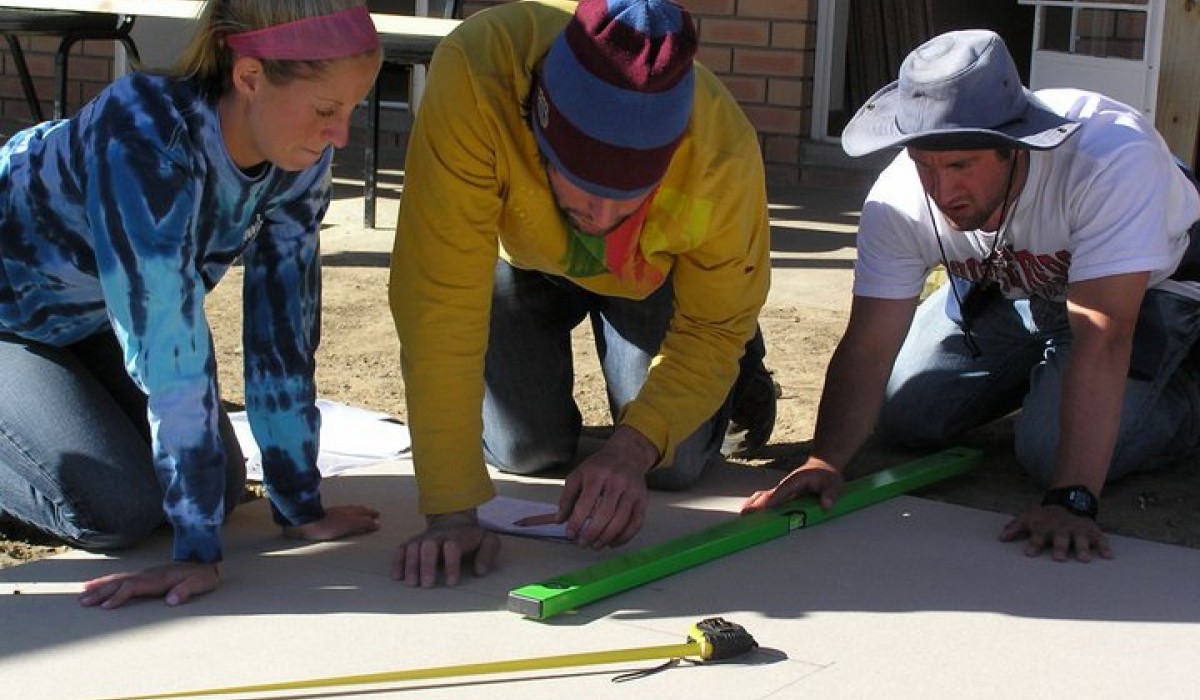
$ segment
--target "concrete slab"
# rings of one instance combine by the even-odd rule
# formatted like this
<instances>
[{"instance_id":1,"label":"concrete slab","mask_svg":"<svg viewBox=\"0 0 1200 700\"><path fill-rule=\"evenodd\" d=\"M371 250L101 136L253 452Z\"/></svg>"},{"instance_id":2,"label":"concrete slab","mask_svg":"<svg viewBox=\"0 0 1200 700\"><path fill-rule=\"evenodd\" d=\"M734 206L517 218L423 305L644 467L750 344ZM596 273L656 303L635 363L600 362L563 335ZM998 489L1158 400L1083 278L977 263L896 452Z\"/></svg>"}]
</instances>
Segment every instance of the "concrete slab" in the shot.
<instances>
[{"instance_id":1,"label":"concrete slab","mask_svg":"<svg viewBox=\"0 0 1200 700\"><path fill-rule=\"evenodd\" d=\"M801 305L847 312L851 295L856 235L862 200L861 196L855 191L795 186L774 185L770 194L772 284L768 303L781 306Z\"/></svg>"},{"instance_id":2,"label":"concrete slab","mask_svg":"<svg viewBox=\"0 0 1200 700\"><path fill-rule=\"evenodd\" d=\"M605 560L616 553L579 550L568 544L506 537L499 570L454 589L413 590L388 578L391 549L420 528L410 463L393 461L331 480L325 493L328 503L360 502L377 506L385 513L383 531L348 542L307 545L280 539L263 501L239 509L227 527L225 577L219 592L174 609L150 600L117 611L81 610L74 599L85 579L164 561L169 550L167 534L116 558L74 553L0 571L0 670L5 696L23 700L79 700L676 644L700 618L720 615L746 626L764 648L737 663L673 668L626 684L610 682L619 671L653 667L655 661L275 694L270 697L403 698L520 698L693 696L747 698L1194 698L1200 679L1193 656L1200 643L1200 551L1115 536L1116 560L1084 565L1023 557L1020 544L998 544L996 534L1008 517L912 497L898 498L539 623L506 611L508 590ZM772 303L844 309L848 303L859 193L809 188L776 188L772 193ZM647 547L720 523L734 515L746 493L775 483L779 473L726 466L693 493L652 495L649 525L632 547ZM363 229L360 165L339 157L337 192L322 239L325 252L386 268L395 220L400 171L383 171L376 229ZM500 477L504 495L554 502L561 486L555 481Z\"/></svg>"},{"instance_id":3,"label":"concrete slab","mask_svg":"<svg viewBox=\"0 0 1200 700\"><path fill-rule=\"evenodd\" d=\"M419 688L421 697L519 698L693 696L751 698L833 698L1194 697L1200 678L1193 656L1200 645L1200 551L1115 537L1119 559L1083 565L1028 558L995 538L1006 517L905 495L539 623L506 611L508 590L615 556L558 542L505 537L501 565L493 574L452 589L414 590L388 578L390 551L418 527L410 462L398 461L361 469L328 481L327 502L364 502L386 512L383 531L352 541L311 546L280 539L263 501L240 508L229 523L224 579L218 592L174 609L152 600L114 611L80 610L73 595L87 578L162 561L169 549L166 535L118 558L70 554L0 571L0 677L21 682L13 691L22 700L77 700L433 667L683 643L689 626L702 618L720 615L745 626L764 648L736 663L685 665L626 683L611 682L619 671L650 668L654 661L283 693L271 697L399 698ZM648 547L732 518L745 493L774 482L776 474L727 465L693 494L652 494L649 525L633 546ZM558 482L503 476L497 482L504 495L553 502Z\"/></svg>"}]
</instances>

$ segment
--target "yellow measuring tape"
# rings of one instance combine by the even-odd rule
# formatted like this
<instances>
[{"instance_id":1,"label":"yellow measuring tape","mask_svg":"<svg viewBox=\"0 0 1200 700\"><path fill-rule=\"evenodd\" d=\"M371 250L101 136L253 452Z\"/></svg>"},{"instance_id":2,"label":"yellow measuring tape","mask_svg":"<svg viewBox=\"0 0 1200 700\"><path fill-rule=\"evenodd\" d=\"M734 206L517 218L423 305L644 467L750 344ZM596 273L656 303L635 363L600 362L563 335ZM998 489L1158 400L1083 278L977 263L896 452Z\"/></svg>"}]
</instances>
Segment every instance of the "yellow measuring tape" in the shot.
<instances>
[{"instance_id":1,"label":"yellow measuring tape","mask_svg":"<svg viewBox=\"0 0 1200 700\"><path fill-rule=\"evenodd\" d=\"M758 644L743 627L720 618L707 618L693 625L685 643L677 644L479 663L326 678L121 697L104 700L158 700L272 691L299 690L434 679L605 664L656 659L697 657L703 661L733 658L756 648Z\"/></svg>"}]
</instances>

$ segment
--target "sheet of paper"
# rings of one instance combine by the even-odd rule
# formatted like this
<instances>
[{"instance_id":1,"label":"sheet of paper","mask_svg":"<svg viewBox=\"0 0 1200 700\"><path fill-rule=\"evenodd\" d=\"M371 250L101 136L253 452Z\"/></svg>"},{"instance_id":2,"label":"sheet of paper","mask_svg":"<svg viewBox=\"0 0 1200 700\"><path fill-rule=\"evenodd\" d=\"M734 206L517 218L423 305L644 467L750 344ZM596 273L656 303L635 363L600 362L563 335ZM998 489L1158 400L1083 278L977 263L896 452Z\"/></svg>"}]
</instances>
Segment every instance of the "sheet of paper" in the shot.
<instances>
[{"instance_id":1,"label":"sheet of paper","mask_svg":"<svg viewBox=\"0 0 1200 700\"><path fill-rule=\"evenodd\" d=\"M319 398L316 404L322 415L321 442L317 465L323 476L332 476L352 468L403 457L411 449L411 440L406 426L397 422L388 415ZM253 481L261 481L263 477L260 451L255 443L246 412L233 412L229 416L247 463L247 478Z\"/></svg>"},{"instance_id":2,"label":"sheet of paper","mask_svg":"<svg viewBox=\"0 0 1200 700\"><path fill-rule=\"evenodd\" d=\"M554 539L566 539L566 523L525 527L516 525L517 521L527 516L554 513L557 509L557 504L532 501L502 496L498 496L478 508L478 516L481 525L492 531L521 536Z\"/></svg>"}]
</instances>

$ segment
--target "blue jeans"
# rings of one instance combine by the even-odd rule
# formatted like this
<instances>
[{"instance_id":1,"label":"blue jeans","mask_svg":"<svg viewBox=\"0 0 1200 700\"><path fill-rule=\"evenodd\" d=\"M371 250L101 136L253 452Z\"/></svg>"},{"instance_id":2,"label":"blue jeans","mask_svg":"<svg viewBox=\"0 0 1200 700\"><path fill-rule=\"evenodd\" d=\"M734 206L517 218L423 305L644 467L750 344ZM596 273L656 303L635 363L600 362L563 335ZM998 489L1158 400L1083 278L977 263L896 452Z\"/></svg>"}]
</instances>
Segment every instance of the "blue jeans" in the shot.
<instances>
[{"instance_id":1,"label":"blue jeans","mask_svg":"<svg viewBox=\"0 0 1200 700\"><path fill-rule=\"evenodd\" d=\"M527 474L570 466L576 454L583 422L572 393L575 379L570 335L573 328L590 316L611 414L615 417L638 394L664 338L673 313L673 294L670 282L642 301L593 294L560 277L517 269L501 260L496 267L485 375L484 424L484 449L488 462L505 471ZM672 465L651 471L646 481L651 488L679 491L696 483L718 455L730 417L729 397L713 416L678 445ZM760 333L755 334L742 359L739 381L761 365L766 350Z\"/></svg>"},{"instance_id":2,"label":"blue jeans","mask_svg":"<svg viewBox=\"0 0 1200 700\"><path fill-rule=\"evenodd\" d=\"M120 346L108 330L68 347L53 347L0 332L0 375L7 387L0 403L0 515L11 517L73 545L87 549L108 550L133 546L163 523L163 493L153 468L145 396L124 370ZM228 512L241 500L245 485L245 464L226 413L220 412L221 435L228 454L225 503Z\"/></svg>"},{"instance_id":3,"label":"blue jeans","mask_svg":"<svg viewBox=\"0 0 1200 700\"><path fill-rule=\"evenodd\" d=\"M947 315L948 283L921 304L892 372L877 429L883 439L910 446L943 445L965 431L1022 409L1015 422L1015 451L1019 462L1035 481L1044 485L1053 477L1059 438L1062 385L1072 340L1065 303L1042 300L1007 300L998 296L985 303L972 324L972 332L983 354L972 358L960 326ZM1171 466L1200 446L1200 357L1188 359L1200 333L1200 302L1159 290L1148 290L1139 313L1118 436L1109 471L1109 478Z\"/></svg>"}]
</instances>

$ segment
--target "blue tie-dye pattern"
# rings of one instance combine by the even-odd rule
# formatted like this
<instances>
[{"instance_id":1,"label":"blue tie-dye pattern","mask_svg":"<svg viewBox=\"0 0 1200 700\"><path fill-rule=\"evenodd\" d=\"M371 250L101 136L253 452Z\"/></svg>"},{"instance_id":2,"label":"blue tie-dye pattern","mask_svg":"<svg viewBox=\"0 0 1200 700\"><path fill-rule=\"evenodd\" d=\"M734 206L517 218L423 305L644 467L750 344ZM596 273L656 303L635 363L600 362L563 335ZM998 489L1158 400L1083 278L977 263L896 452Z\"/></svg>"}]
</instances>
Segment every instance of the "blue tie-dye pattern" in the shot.
<instances>
[{"instance_id":1,"label":"blue tie-dye pattern","mask_svg":"<svg viewBox=\"0 0 1200 700\"><path fill-rule=\"evenodd\" d=\"M266 483L279 524L301 524L323 517L316 464L320 416L315 407L314 356L319 337L320 284L318 230L330 200L329 153L314 167L295 174L270 168L252 178L237 170L225 151L217 114L190 82L136 74L117 82L70 120L43 124L15 135L0 151L0 329L53 345L68 345L111 326L124 349L127 370L147 395L154 461L164 492L164 511L175 529L174 557L178 560L219 561L225 455L217 428L218 393L212 340L204 312L204 297L240 255L244 264L244 331L246 403L253 432L263 452Z\"/></svg>"}]
</instances>

